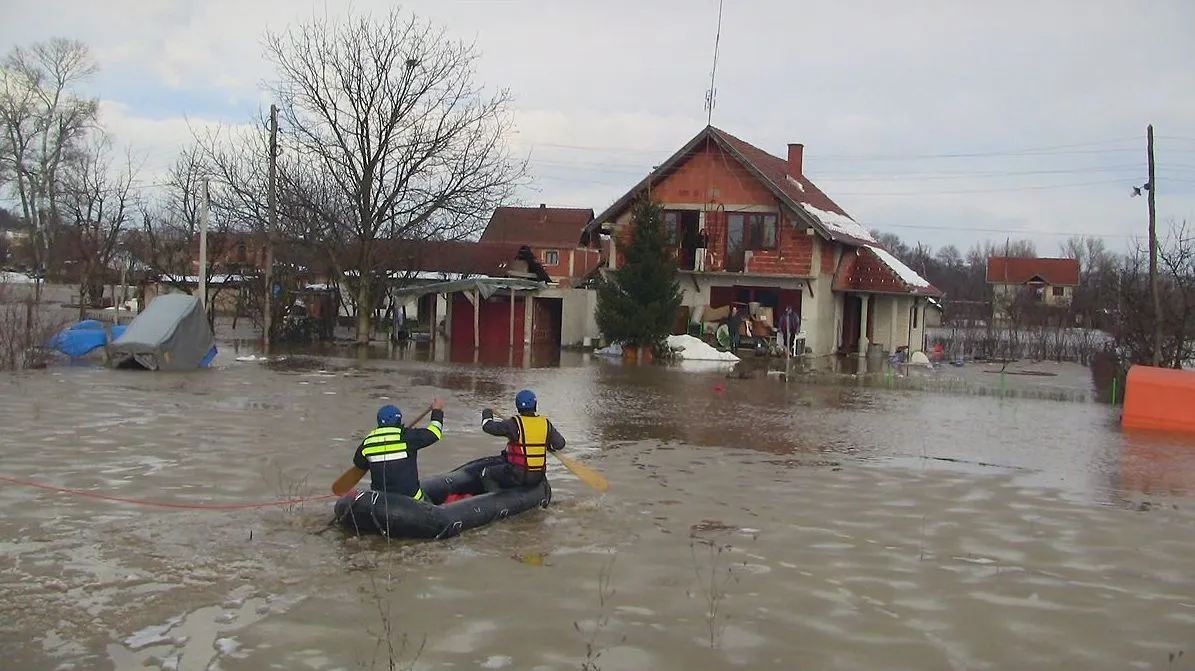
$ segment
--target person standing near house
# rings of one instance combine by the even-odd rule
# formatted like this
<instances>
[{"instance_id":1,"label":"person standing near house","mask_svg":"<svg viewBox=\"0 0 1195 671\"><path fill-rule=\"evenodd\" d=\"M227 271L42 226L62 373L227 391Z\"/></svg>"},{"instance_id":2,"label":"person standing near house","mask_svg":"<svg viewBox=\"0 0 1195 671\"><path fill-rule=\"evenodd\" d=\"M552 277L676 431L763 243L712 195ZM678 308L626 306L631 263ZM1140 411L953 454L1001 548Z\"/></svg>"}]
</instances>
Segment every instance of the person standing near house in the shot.
<instances>
[{"instance_id":1,"label":"person standing near house","mask_svg":"<svg viewBox=\"0 0 1195 671\"><path fill-rule=\"evenodd\" d=\"M788 305L778 321L778 330L783 340L783 346L786 352L791 352L796 340L796 336L800 330L801 321L798 313L794 312L791 305Z\"/></svg>"},{"instance_id":2,"label":"person standing near house","mask_svg":"<svg viewBox=\"0 0 1195 671\"><path fill-rule=\"evenodd\" d=\"M740 340L740 331L742 327L743 319L738 312L738 308L732 305L726 321L729 333L730 349L733 353L738 351Z\"/></svg>"},{"instance_id":3,"label":"person standing near house","mask_svg":"<svg viewBox=\"0 0 1195 671\"><path fill-rule=\"evenodd\" d=\"M547 452L563 449L567 442L546 416L537 415L537 397L531 390L522 390L514 397L517 415L505 420L494 417L494 409L488 408L482 411L482 430L489 435L506 437L508 442L501 455L504 459L502 463L485 467L482 472L482 479L487 492L503 488L524 487L538 485L544 479L546 472Z\"/></svg>"},{"instance_id":4,"label":"person standing near house","mask_svg":"<svg viewBox=\"0 0 1195 671\"><path fill-rule=\"evenodd\" d=\"M702 273L705 269L705 258L708 247L709 240L705 229L702 229L697 232L696 241L696 245L694 261L694 270Z\"/></svg>"}]
</instances>

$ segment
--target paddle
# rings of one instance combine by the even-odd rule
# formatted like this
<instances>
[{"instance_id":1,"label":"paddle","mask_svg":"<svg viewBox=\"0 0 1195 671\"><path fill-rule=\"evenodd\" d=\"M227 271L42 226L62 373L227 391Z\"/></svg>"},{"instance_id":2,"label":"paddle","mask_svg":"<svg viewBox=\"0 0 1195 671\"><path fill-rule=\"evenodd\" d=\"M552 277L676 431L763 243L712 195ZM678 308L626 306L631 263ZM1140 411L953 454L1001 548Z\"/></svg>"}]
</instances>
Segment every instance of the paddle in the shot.
<instances>
[{"instance_id":1,"label":"paddle","mask_svg":"<svg viewBox=\"0 0 1195 671\"><path fill-rule=\"evenodd\" d=\"M608 489L609 485L608 481L600 474L586 466L570 458L553 451L548 452L554 456L567 468L576 476L599 492L604 492Z\"/></svg>"},{"instance_id":2,"label":"paddle","mask_svg":"<svg viewBox=\"0 0 1195 671\"><path fill-rule=\"evenodd\" d=\"M342 496L353 488L368 471L367 469L361 469L353 466L339 477L332 485L332 491L335 495ZM411 428L426 416L433 409L430 405L424 412L413 420L406 428Z\"/></svg>"}]
</instances>

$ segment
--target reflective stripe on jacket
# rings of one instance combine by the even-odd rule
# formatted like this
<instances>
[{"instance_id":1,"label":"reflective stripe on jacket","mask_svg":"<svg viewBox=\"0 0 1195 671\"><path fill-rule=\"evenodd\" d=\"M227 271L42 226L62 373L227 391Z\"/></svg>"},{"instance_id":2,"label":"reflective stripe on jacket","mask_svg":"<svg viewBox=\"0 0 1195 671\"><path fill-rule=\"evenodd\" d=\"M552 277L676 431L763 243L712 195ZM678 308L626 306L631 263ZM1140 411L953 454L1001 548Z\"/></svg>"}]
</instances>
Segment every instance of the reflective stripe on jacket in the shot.
<instances>
[{"instance_id":1,"label":"reflective stripe on jacket","mask_svg":"<svg viewBox=\"0 0 1195 671\"><path fill-rule=\"evenodd\" d=\"M384 469L387 462L405 460L411 457L403 436L403 429L396 427L378 427L372 431L364 438L361 452L371 465L371 478L380 481L384 476ZM417 500L422 500L424 495L422 489L416 485L416 491L411 496Z\"/></svg>"}]
</instances>

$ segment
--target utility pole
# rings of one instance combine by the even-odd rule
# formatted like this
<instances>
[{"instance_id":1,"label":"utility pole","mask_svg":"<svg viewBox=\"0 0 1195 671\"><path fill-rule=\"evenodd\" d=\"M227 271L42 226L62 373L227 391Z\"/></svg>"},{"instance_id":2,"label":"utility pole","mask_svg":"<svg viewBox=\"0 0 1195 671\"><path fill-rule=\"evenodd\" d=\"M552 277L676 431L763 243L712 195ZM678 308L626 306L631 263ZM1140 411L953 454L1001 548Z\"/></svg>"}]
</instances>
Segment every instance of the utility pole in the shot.
<instances>
[{"instance_id":1,"label":"utility pole","mask_svg":"<svg viewBox=\"0 0 1195 671\"><path fill-rule=\"evenodd\" d=\"M208 319L207 292L207 282L208 278L207 265L207 237L209 225L210 209L209 180L205 177L202 183L199 241L199 271L198 294L205 313L205 319Z\"/></svg>"},{"instance_id":2,"label":"utility pole","mask_svg":"<svg viewBox=\"0 0 1195 671\"><path fill-rule=\"evenodd\" d=\"M1160 279L1158 275L1158 259L1155 200L1156 196L1156 183L1154 149L1154 135L1152 123L1147 128L1148 193L1147 195L1148 209L1149 241L1149 273L1153 303L1154 323L1154 340L1152 365L1159 368L1161 364L1163 334L1162 311L1162 304L1160 292Z\"/></svg>"},{"instance_id":3,"label":"utility pole","mask_svg":"<svg viewBox=\"0 0 1195 671\"><path fill-rule=\"evenodd\" d=\"M269 137L268 192L268 226L266 238L265 287L263 322L263 355L268 357L270 349L272 323L274 243L277 221L277 205L276 178L278 149L277 144L277 106L272 104L270 108Z\"/></svg>"}]
</instances>

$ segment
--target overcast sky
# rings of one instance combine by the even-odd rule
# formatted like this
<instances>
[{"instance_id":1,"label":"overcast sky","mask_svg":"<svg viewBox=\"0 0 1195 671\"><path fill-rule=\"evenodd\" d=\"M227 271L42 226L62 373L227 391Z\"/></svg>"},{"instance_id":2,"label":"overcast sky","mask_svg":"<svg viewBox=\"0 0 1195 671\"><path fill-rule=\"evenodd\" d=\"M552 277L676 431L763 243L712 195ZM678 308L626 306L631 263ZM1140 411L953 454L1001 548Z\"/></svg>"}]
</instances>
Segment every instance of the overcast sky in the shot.
<instances>
[{"instance_id":1,"label":"overcast sky","mask_svg":"<svg viewBox=\"0 0 1195 671\"><path fill-rule=\"evenodd\" d=\"M1132 186L1146 182L1145 126L1152 121L1157 137L1159 221L1195 219L1195 6L1191 0L1012 0L996 3L937 0L842 0L814 2L724 0L713 124L781 157L790 141L806 144L805 173L862 224L915 241L965 248L979 240L1030 237L1042 254L1054 254L1067 234L1097 234L1118 250L1146 231L1146 199L1128 197ZM482 52L480 78L486 85L510 87L518 109L514 148L531 154L535 188L523 194L525 203L604 208L705 125L704 101L710 78L718 11L718 0L418 0L402 5L478 46ZM262 33L325 11L334 14L349 3L270 0L243 3L226 0L0 0L0 45L5 49L58 35L90 43L104 68L91 87L104 101L104 120L120 141L148 154L147 179L170 160L189 135L184 115L198 122L244 122L269 103L258 90L271 71L260 50ZM356 11L386 11L391 2L354 0Z\"/></svg>"}]
</instances>

